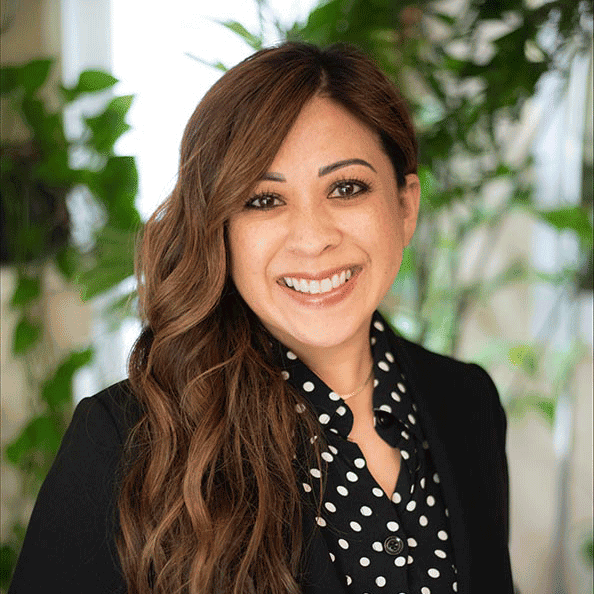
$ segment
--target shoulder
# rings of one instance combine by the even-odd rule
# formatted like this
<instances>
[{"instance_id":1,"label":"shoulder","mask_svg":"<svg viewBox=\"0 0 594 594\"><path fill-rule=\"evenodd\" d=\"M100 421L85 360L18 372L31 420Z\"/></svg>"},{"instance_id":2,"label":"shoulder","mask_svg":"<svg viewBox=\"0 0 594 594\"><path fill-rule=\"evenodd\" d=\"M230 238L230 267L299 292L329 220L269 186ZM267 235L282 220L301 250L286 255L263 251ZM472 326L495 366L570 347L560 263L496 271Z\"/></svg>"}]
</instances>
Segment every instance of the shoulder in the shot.
<instances>
[{"instance_id":1,"label":"shoulder","mask_svg":"<svg viewBox=\"0 0 594 594\"><path fill-rule=\"evenodd\" d=\"M128 380L124 380L108 387L94 395L81 400L74 412L72 424L80 424L88 430L108 429L107 435L109 435L112 441L122 444L126 441L129 432L139 419L141 415L141 408L133 393Z\"/></svg>"}]
</instances>

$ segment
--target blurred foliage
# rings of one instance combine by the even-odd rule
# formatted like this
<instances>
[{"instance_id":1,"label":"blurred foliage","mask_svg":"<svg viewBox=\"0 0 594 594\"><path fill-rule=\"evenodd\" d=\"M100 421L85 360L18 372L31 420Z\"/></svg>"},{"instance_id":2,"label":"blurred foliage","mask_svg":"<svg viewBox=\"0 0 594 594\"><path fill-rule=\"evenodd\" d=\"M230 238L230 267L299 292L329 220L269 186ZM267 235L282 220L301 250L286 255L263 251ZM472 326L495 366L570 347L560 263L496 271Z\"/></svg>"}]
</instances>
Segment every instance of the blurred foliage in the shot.
<instances>
[{"instance_id":1,"label":"blurred foliage","mask_svg":"<svg viewBox=\"0 0 594 594\"><path fill-rule=\"evenodd\" d=\"M72 387L74 374L92 360L92 348L65 353L48 376L36 366L36 349L43 347L44 331L40 313L44 296L44 278L50 265L67 280L77 283L86 298L94 297L116 286L133 273L133 240L141 222L134 205L138 184L138 177L133 157L114 155L114 144L130 127L125 121L133 96L114 97L104 104L117 80L109 74L95 70L82 71L75 87L54 86L48 90L53 59L38 59L19 65L8 65L0 67L0 86L3 102L3 119L7 123L0 146L0 215L1 233L0 258L2 265L11 265L16 271L16 285L9 305L19 314L12 340L12 354L22 358L28 376L33 412L19 433L4 448L4 458L21 476L21 509L0 550L0 588L7 589L25 531L27 505L35 496L55 456L72 413L73 402ZM73 241L69 201L77 194L92 204L99 215L86 245ZM99 113L83 117L79 137L71 138L65 134L64 115L83 98L104 103Z\"/></svg>"}]
</instances>

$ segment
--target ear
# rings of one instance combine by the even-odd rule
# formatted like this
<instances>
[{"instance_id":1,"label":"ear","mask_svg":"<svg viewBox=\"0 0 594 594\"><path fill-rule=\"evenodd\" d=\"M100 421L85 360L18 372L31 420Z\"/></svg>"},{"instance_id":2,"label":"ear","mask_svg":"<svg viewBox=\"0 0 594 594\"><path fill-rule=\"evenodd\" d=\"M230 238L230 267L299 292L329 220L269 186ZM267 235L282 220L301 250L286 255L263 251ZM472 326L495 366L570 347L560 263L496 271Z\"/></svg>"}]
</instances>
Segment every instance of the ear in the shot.
<instances>
[{"instance_id":1,"label":"ear","mask_svg":"<svg viewBox=\"0 0 594 594\"><path fill-rule=\"evenodd\" d=\"M405 247L409 244L415 231L419 209L421 192L419 179L417 174L407 174L405 178L406 185L399 189L399 199L403 224Z\"/></svg>"}]
</instances>

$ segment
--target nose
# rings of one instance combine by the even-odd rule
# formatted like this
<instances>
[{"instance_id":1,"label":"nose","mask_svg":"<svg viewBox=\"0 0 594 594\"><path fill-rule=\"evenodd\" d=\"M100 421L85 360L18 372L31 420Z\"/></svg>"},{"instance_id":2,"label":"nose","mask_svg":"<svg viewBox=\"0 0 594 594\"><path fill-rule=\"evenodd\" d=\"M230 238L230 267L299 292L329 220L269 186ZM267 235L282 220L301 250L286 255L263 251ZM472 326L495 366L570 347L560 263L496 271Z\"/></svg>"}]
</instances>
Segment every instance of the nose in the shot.
<instances>
[{"instance_id":1,"label":"nose","mask_svg":"<svg viewBox=\"0 0 594 594\"><path fill-rule=\"evenodd\" d=\"M287 249L301 255L315 256L335 247L341 242L342 234L333 215L322 205L307 205L295 210L292 214L290 221L290 226L286 244Z\"/></svg>"}]
</instances>

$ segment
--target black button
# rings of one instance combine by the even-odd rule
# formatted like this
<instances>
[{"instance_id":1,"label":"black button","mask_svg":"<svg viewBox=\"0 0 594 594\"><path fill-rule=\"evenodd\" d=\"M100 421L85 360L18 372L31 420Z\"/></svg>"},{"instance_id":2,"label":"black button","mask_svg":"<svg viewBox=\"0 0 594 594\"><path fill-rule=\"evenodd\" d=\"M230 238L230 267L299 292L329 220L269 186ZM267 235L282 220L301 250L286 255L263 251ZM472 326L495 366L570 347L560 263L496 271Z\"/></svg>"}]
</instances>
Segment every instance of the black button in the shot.
<instances>
[{"instance_id":1,"label":"black button","mask_svg":"<svg viewBox=\"0 0 594 594\"><path fill-rule=\"evenodd\" d=\"M395 424L396 419L394 415L386 411L379 409L374 409L375 416L379 425L384 428L388 428Z\"/></svg>"},{"instance_id":2,"label":"black button","mask_svg":"<svg viewBox=\"0 0 594 594\"><path fill-rule=\"evenodd\" d=\"M398 555L403 551L404 547L404 543L402 539L393 535L386 538L383 545L385 552L391 555Z\"/></svg>"}]
</instances>

